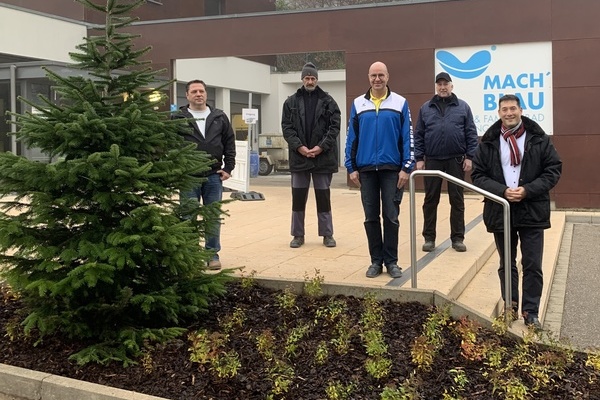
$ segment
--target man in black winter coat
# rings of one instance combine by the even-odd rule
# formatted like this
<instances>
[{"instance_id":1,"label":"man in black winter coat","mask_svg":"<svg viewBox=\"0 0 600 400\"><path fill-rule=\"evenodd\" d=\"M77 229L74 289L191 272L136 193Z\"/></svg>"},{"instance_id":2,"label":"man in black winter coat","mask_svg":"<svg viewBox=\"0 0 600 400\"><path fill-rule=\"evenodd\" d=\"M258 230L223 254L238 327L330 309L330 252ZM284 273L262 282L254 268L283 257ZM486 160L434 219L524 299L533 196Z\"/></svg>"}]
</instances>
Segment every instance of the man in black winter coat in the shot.
<instances>
[{"instance_id":1,"label":"man in black winter coat","mask_svg":"<svg viewBox=\"0 0 600 400\"><path fill-rule=\"evenodd\" d=\"M223 182L231 177L231 173L235 166L236 149L235 144L235 136L230 121L224 112L220 109L212 108L207 105L207 94L205 82L199 80L194 80L187 83L186 88L186 97L189 104L180 108L179 112L172 117L190 119L190 131L183 135L185 139L196 144L199 151L203 151L211 155L214 160L211 170L205 173L206 180L199 186L187 193L181 193L182 198L195 198L199 203L200 199L206 205L222 200ZM222 268L218 253L221 249L220 238L220 223L213 231L207 232L205 240L205 248L214 252L212 259L208 262L208 268L214 270Z\"/></svg>"},{"instance_id":2,"label":"man in black winter coat","mask_svg":"<svg viewBox=\"0 0 600 400\"><path fill-rule=\"evenodd\" d=\"M283 105L282 118L282 131L289 148L289 163L291 175L292 199L292 210L291 233L293 237L289 247L297 248L303 245L305 240L305 211L310 183L312 177L316 200L318 223L318 235L323 237L323 244L327 247L336 247L336 242L333 236L333 227L330 196L330 186L333 173L338 171L338 148L337 144L340 128L340 110L335 100L318 86L318 72L314 64L308 63L303 66L301 74L303 85L296 93L288 97Z\"/></svg>"},{"instance_id":3,"label":"man in black winter coat","mask_svg":"<svg viewBox=\"0 0 600 400\"><path fill-rule=\"evenodd\" d=\"M497 196L507 199L510 204L510 236L512 308L514 313L518 313L519 301L519 276L516 262L517 250L517 242L521 240L522 265L523 273L521 310L526 324L537 329L541 328L538 314L543 285L542 258L543 253L544 229L550 228L550 191L557 183L562 173L562 162L549 137L535 121L523 116L519 98L513 95L504 95L499 100L499 120L488 129L482 138L473 161L474 169L471 176L475 185ZM501 204L485 199L483 217L487 230L493 233L500 259L499 274L502 294L504 298L505 278L503 209Z\"/></svg>"}]
</instances>

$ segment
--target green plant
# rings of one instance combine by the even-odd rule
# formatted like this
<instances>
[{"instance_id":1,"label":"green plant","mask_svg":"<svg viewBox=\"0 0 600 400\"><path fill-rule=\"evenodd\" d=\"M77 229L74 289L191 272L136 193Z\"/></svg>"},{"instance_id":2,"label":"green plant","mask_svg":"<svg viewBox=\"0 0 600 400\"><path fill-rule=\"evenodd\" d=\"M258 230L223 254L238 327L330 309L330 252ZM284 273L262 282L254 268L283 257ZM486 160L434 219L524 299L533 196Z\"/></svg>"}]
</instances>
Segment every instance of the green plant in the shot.
<instances>
[{"instance_id":1,"label":"green plant","mask_svg":"<svg viewBox=\"0 0 600 400\"><path fill-rule=\"evenodd\" d=\"M292 312L297 308L296 304L296 300L297 296L294 294L290 288L285 288L282 293L276 294L276 300L279 307L288 312Z\"/></svg>"},{"instance_id":2,"label":"green plant","mask_svg":"<svg viewBox=\"0 0 600 400\"><path fill-rule=\"evenodd\" d=\"M271 394L282 394L288 391L290 386L293 381L295 374L294 369L289 365L280 360L276 360L274 365L268 369L269 378L273 383Z\"/></svg>"},{"instance_id":3,"label":"green plant","mask_svg":"<svg viewBox=\"0 0 600 400\"><path fill-rule=\"evenodd\" d=\"M392 361L388 358L379 356L377 357L372 357L368 358L365 362L365 367L367 372L376 379L380 379L384 377L388 376L392 366Z\"/></svg>"},{"instance_id":4,"label":"green plant","mask_svg":"<svg viewBox=\"0 0 600 400\"><path fill-rule=\"evenodd\" d=\"M185 333L186 320L205 312L213 298L222 294L229 273L206 274L204 264L210 255L200 244L200 239L222 216L221 203L201 207L178 203L177 194L198 184L200 179L193 176L210 168L212 160L184 141L180 132L190 129L186 120L171 121L169 113L157 111L151 97L158 93L164 105L166 98L161 92L169 83L155 88L157 79L148 61L141 61L151 48L134 49L134 36L126 31L135 19L126 15L145 1L106 0L103 5L87 0L77 0L106 20L103 26L96 26L70 56L81 73L64 77L45 67L58 101L41 96L31 101L22 99L24 114L15 114L16 138L24 147L40 149L52 162L43 163L7 152L0 153L0 194L3 198L0 215L0 262L3 266L2 277L22 298L26 311L22 321L25 333L34 333L41 338L53 335L82 340L92 344L70 357L79 363L119 361L128 366L141 354L145 342L165 342ZM191 219L182 221L182 215L191 215Z\"/></svg>"},{"instance_id":5,"label":"green plant","mask_svg":"<svg viewBox=\"0 0 600 400\"><path fill-rule=\"evenodd\" d=\"M237 352L231 350L228 352L224 352L220 353L215 357L211 358L210 365L211 371L215 373L220 378L231 378L237 375L237 372L241 365Z\"/></svg>"},{"instance_id":6,"label":"green plant","mask_svg":"<svg viewBox=\"0 0 600 400\"><path fill-rule=\"evenodd\" d=\"M246 319L246 314L245 310L240 307L236 307L234 311L231 315L227 316L222 320L220 321L220 325L224 332L222 333L228 334L232 332L236 328L242 328L243 324Z\"/></svg>"},{"instance_id":7,"label":"green plant","mask_svg":"<svg viewBox=\"0 0 600 400\"><path fill-rule=\"evenodd\" d=\"M330 342L334 348L337 354L342 355L346 354L349 351L351 339L354 334L354 331L352 327L348 317L345 315L341 315L337 321L334 328L333 336Z\"/></svg>"},{"instance_id":8,"label":"green plant","mask_svg":"<svg viewBox=\"0 0 600 400\"><path fill-rule=\"evenodd\" d=\"M315 352L315 361L318 365L322 365L326 362L329 355L328 347L327 346L327 342L323 341L320 341Z\"/></svg>"},{"instance_id":9,"label":"green plant","mask_svg":"<svg viewBox=\"0 0 600 400\"><path fill-rule=\"evenodd\" d=\"M349 399L356 385L352 383L345 385L340 382L330 382L325 390L328 400L344 400Z\"/></svg>"},{"instance_id":10,"label":"green plant","mask_svg":"<svg viewBox=\"0 0 600 400\"><path fill-rule=\"evenodd\" d=\"M464 392L465 388L469 381L468 377L463 369L452 369L448 371L452 376L452 378L454 385L448 389L445 389L443 395L443 400L455 400L462 399L461 394Z\"/></svg>"},{"instance_id":11,"label":"green plant","mask_svg":"<svg viewBox=\"0 0 600 400\"><path fill-rule=\"evenodd\" d=\"M590 352L587 357L586 364L586 366L590 366L593 367L596 371L600 371L600 353L598 352Z\"/></svg>"},{"instance_id":12,"label":"green plant","mask_svg":"<svg viewBox=\"0 0 600 400\"><path fill-rule=\"evenodd\" d=\"M256 284L256 276L257 272L256 270L252 270L248 276L244 275L243 274L240 281L243 289L248 290L255 286Z\"/></svg>"},{"instance_id":13,"label":"green plant","mask_svg":"<svg viewBox=\"0 0 600 400\"><path fill-rule=\"evenodd\" d=\"M317 297L322 295L323 293L322 285L324 281L324 276L319 274L321 270L315 269L315 276L311 278L305 272L304 281L304 292L310 297Z\"/></svg>"},{"instance_id":14,"label":"green plant","mask_svg":"<svg viewBox=\"0 0 600 400\"><path fill-rule=\"evenodd\" d=\"M296 354L296 350L300 341L310 332L311 328L311 324L306 324L300 325L291 329L285 343L285 351L286 355L290 356Z\"/></svg>"},{"instance_id":15,"label":"green plant","mask_svg":"<svg viewBox=\"0 0 600 400\"><path fill-rule=\"evenodd\" d=\"M269 360L273 359L274 355L275 339L271 331L270 330L266 330L256 337L256 342L257 348L259 352L265 360Z\"/></svg>"}]
</instances>

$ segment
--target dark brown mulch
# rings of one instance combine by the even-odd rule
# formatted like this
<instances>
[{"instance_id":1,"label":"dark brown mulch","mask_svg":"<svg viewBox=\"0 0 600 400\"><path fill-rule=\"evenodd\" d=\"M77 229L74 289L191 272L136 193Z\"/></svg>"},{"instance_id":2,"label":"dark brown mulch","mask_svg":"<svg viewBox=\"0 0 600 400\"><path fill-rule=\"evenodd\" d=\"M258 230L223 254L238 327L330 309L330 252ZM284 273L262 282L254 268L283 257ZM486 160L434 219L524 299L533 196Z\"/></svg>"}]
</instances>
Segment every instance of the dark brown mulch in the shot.
<instances>
[{"instance_id":1,"label":"dark brown mulch","mask_svg":"<svg viewBox=\"0 0 600 400\"><path fill-rule=\"evenodd\" d=\"M497 399L506 398L484 376L483 371L489 370L485 360L469 361L461 353L461 339L450 329L443 330L444 346L437 355L431 371L418 373L411 377L417 366L413 363L410 349L415 340L423 331L423 324L434 310L430 307L416 303L399 304L388 301L382 303L386 323L382 329L392 363L391 373L385 378L375 379L365 371L366 352L358 332L353 335L348 353L341 356L330 348L326 362L321 365L315 361L316 348L321 341L331 341L333 324L326 323L324 317L315 317L317 309L328 308L329 297L313 298L300 295L292 312L286 312L276 303L276 296L281 293L258 287L247 289L236 283L229 287L228 294L213 305L209 314L189 328L191 332L200 329L220 331L227 316L233 315L237 307L243 309L246 318L241 327L236 327L229 335L228 349L233 348L239 354L241 365L235 378L219 378L205 366L190 362L190 342L187 338L156 348L138 365L127 368L118 365L102 366L94 364L78 366L67 360L68 356L81 348L81 344L63 341L56 337L46 339L35 348L30 340L10 341L8 335L0 334L0 362L7 364L172 399L200 399L227 400L266 399L273 389L273 359L267 360L257 352L257 335L268 330L277 338L274 346L278 357L293 368L291 385L287 393L274 395L273 399L296 399L307 400L328 399L325 389L335 381L347 386L353 383L351 394L345 398L354 400L379 399L384 387L400 388L410 378L414 398L427 399L439 399L456 384L451 371L463 370L469 379L460 395L466 399ZM528 398L543 399L600 399L599 373L589 366L585 366L586 355L575 352L573 363L567 367L563 376L551 375L552 383L536 393L530 393ZM304 323L317 321L315 326L300 342L294 356L282 357L285 340L291 329ZM364 301L353 297L339 297L349 304L346 314L354 328L358 328L364 311ZM19 302L4 294L0 310L0 326L6 327L19 308ZM504 337L498 337L492 332L480 330L477 335L482 340L488 338L509 349L516 347L516 343ZM523 382L531 385L531 377L521 376ZM545 351L542 345L538 352Z\"/></svg>"}]
</instances>

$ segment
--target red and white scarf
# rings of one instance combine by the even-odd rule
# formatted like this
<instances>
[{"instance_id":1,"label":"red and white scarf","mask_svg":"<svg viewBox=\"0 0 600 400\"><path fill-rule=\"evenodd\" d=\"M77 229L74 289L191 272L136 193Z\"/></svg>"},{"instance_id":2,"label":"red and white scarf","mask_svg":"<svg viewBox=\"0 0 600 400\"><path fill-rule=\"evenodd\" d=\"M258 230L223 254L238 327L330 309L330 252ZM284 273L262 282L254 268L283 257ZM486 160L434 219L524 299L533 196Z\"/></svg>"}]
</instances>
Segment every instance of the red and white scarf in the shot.
<instances>
[{"instance_id":1,"label":"red and white scarf","mask_svg":"<svg viewBox=\"0 0 600 400\"><path fill-rule=\"evenodd\" d=\"M520 137L525 133L525 129L521 121L518 125L510 129L506 127L502 124L501 129L501 133L503 137L507 142L509 146L511 155L511 166L516 166L520 164L521 160L521 154L520 154L516 139Z\"/></svg>"}]
</instances>

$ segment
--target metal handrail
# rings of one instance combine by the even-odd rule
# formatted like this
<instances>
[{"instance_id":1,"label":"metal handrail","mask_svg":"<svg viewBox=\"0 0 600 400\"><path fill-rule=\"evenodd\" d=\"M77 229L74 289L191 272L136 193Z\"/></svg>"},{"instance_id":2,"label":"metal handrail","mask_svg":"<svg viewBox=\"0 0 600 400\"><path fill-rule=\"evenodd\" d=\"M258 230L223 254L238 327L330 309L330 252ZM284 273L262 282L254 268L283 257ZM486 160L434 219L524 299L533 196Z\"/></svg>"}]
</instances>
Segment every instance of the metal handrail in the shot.
<instances>
[{"instance_id":1,"label":"metal handrail","mask_svg":"<svg viewBox=\"0 0 600 400\"><path fill-rule=\"evenodd\" d=\"M417 266L416 245L416 223L415 200L415 189L414 178L417 176L437 176L442 178L455 184L478 193L495 202L503 205L504 244L505 288L504 286L505 300L505 320L508 325L510 320L511 300L512 296L511 289L511 266L510 243L510 206L507 200L453 176L438 170L416 170L411 173L409 182L410 198L410 232L411 254L411 288L417 288L417 274L418 270Z\"/></svg>"}]
</instances>

